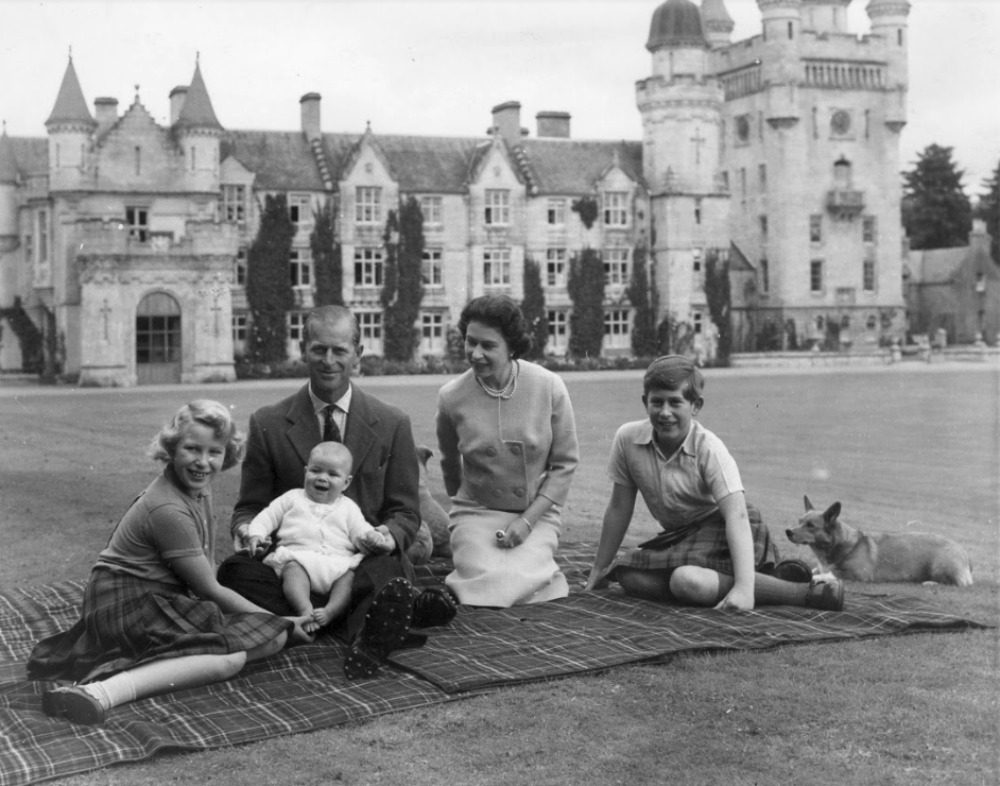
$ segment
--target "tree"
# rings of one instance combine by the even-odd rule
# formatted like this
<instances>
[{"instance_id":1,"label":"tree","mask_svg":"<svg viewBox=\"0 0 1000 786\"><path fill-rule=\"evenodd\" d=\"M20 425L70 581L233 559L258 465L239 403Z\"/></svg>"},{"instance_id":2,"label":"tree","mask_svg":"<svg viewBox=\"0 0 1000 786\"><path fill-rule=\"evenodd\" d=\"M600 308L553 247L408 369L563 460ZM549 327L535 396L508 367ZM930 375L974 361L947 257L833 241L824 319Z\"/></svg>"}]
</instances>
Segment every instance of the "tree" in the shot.
<instances>
[{"instance_id":1,"label":"tree","mask_svg":"<svg viewBox=\"0 0 1000 786\"><path fill-rule=\"evenodd\" d=\"M314 302L315 306L334 305L343 305L343 273L340 244L336 242L335 229L335 207L332 199L328 198L318 211L314 211L314 228L310 236L310 245L312 252L315 285Z\"/></svg>"},{"instance_id":2,"label":"tree","mask_svg":"<svg viewBox=\"0 0 1000 786\"><path fill-rule=\"evenodd\" d=\"M527 355L527 359L538 359L544 357L545 348L548 338L549 325L547 317L545 300L541 282L540 266L529 257L525 261L524 278L523 276L524 298L521 304L521 310L529 326L532 338L532 346Z\"/></svg>"},{"instance_id":3,"label":"tree","mask_svg":"<svg viewBox=\"0 0 1000 786\"><path fill-rule=\"evenodd\" d=\"M412 196L401 203L398 212L390 210L384 236L386 247L385 271L382 291L384 355L387 359L405 362L411 360L420 340L420 330L416 327L423 295L422 265L424 248L423 217L418 201Z\"/></svg>"},{"instance_id":4,"label":"tree","mask_svg":"<svg viewBox=\"0 0 1000 786\"><path fill-rule=\"evenodd\" d=\"M652 275L652 270L647 267L648 249L641 243L634 248L632 273L626 293L630 302L634 309L634 318L631 339L632 353L637 357L652 357L658 354L657 315L659 298Z\"/></svg>"},{"instance_id":5,"label":"tree","mask_svg":"<svg viewBox=\"0 0 1000 786\"><path fill-rule=\"evenodd\" d=\"M982 186L986 192L981 195L977 211L977 216L986 222L987 231L991 236L991 255L994 261L1000 264L1000 163L999 161L991 177L984 180Z\"/></svg>"},{"instance_id":6,"label":"tree","mask_svg":"<svg viewBox=\"0 0 1000 786\"><path fill-rule=\"evenodd\" d=\"M731 292L728 259L722 258L717 249L713 248L707 252L705 260L704 289L711 318L718 331L716 357L719 365L728 365L732 347L731 302Z\"/></svg>"},{"instance_id":7,"label":"tree","mask_svg":"<svg viewBox=\"0 0 1000 786\"><path fill-rule=\"evenodd\" d=\"M567 287L573 306L570 316L570 325L569 354L577 358L597 357L601 354L604 332L604 272L602 259L599 253L588 247L578 255L574 255L570 263Z\"/></svg>"},{"instance_id":8,"label":"tree","mask_svg":"<svg viewBox=\"0 0 1000 786\"><path fill-rule=\"evenodd\" d=\"M258 233L248 252L246 293L252 320L249 338L249 356L252 361L260 363L276 363L286 359L287 328L286 315L294 303L290 272L290 252L296 229L290 218L285 194L267 195Z\"/></svg>"},{"instance_id":9,"label":"tree","mask_svg":"<svg viewBox=\"0 0 1000 786\"><path fill-rule=\"evenodd\" d=\"M954 247L967 245L972 213L970 201L964 192L961 182L964 172L957 169L952 157L952 148L932 144L918 154L918 160L911 171L904 172L903 222L910 240L910 247L916 250Z\"/></svg>"}]
</instances>

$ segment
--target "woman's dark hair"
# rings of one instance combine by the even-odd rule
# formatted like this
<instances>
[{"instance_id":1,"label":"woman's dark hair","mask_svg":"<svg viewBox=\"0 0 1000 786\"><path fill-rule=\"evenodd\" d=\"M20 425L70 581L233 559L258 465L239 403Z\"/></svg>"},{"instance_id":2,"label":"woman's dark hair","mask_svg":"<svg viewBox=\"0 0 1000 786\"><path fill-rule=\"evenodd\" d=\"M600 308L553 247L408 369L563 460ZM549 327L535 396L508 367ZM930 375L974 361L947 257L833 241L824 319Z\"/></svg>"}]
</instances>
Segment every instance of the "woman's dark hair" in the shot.
<instances>
[{"instance_id":1,"label":"woman's dark hair","mask_svg":"<svg viewBox=\"0 0 1000 786\"><path fill-rule=\"evenodd\" d=\"M516 302L507 295L483 295L471 300L462 311L458 324L458 329L464 340L469 322L479 322L500 332L511 350L513 358L519 358L529 351L532 345L532 339L527 321Z\"/></svg>"}]
</instances>

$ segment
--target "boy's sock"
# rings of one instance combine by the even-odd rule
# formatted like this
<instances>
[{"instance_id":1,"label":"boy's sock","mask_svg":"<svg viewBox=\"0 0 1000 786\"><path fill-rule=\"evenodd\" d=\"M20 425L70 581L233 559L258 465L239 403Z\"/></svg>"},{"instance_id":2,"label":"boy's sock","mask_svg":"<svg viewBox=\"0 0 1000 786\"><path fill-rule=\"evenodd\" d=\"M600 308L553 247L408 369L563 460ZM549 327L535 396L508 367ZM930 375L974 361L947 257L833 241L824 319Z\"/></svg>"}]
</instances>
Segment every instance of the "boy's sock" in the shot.
<instances>
[{"instance_id":1,"label":"boy's sock","mask_svg":"<svg viewBox=\"0 0 1000 786\"><path fill-rule=\"evenodd\" d=\"M136 688L131 675L127 672L121 672L104 680L79 686L97 700L105 710L134 701L136 697Z\"/></svg>"},{"instance_id":2,"label":"boy's sock","mask_svg":"<svg viewBox=\"0 0 1000 786\"><path fill-rule=\"evenodd\" d=\"M755 605L774 605L805 606L809 584L785 581L760 573L754 573L754 597ZM735 583L734 577L719 573L719 592L718 601L723 599Z\"/></svg>"}]
</instances>

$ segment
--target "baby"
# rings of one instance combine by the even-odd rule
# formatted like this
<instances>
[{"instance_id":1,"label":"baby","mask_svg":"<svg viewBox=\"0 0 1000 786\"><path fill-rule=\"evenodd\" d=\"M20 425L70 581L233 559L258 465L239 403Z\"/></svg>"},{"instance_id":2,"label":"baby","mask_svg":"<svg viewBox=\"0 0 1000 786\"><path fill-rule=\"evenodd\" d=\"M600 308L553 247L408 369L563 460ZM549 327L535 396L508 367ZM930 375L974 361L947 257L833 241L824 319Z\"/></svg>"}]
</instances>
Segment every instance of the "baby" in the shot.
<instances>
[{"instance_id":1,"label":"baby","mask_svg":"<svg viewBox=\"0 0 1000 786\"><path fill-rule=\"evenodd\" d=\"M254 517L247 532L247 549L252 556L264 549L271 534L277 532L278 546L262 560L281 576L284 595L298 616L312 616L312 622L302 626L309 633L327 625L346 611L350 598L355 568L365 555L385 544L383 536L366 521L358 505L342 493L351 484L353 459L349 450L340 442L321 442L311 452L305 470L304 488L287 491ZM310 593L329 597L322 608L313 608Z\"/></svg>"}]
</instances>

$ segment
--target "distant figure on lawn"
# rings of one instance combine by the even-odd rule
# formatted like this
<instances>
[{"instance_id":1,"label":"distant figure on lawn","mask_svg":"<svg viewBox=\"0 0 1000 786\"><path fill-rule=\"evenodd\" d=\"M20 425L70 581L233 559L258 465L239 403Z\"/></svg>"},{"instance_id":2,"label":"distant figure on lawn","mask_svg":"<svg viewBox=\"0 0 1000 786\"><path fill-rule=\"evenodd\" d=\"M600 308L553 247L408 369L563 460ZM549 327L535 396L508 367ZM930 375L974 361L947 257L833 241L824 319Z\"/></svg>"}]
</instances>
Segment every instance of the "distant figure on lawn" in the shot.
<instances>
[{"instance_id":1,"label":"distant figure on lawn","mask_svg":"<svg viewBox=\"0 0 1000 786\"><path fill-rule=\"evenodd\" d=\"M409 639L410 628L445 624L455 616L455 603L442 591L431 589L418 594L412 585L414 573L406 552L419 530L418 460L409 418L405 413L367 394L351 381L362 354L358 322L344 306L322 306L307 314L301 346L302 356L308 368L309 382L285 400L259 409L250 416L246 459L242 465L240 490L230 528L237 551L246 550L248 529L253 518L283 493L303 486L304 468L312 449L322 441L342 442L354 457L353 480L343 494L356 503L367 521L384 536L384 543L365 556L355 569L347 612L334 630L350 644L343 671L351 679L373 675L391 652ZM275 613L293 613L279 578L267 564L239 552L221 563L219 581ZM323 606L328 598L314 598L314 605Z\"/></svg>"},{"instance_id":2,"label":"distant figure on lawn","mask_svg":"<svg viewBox=\"0 0 1000 786\"><path fill-rule=\"evenodd\" d=\"M302 627L309 633L315 632L341 616L349 604L355 569L365 555L375 553L385 545L385 537L367 522L356 503L341 494L351 484L353 459L349 450L340 442L319 443L311 452L305 468L304 488L290 490L273 501L252 520L247 531L247 553L255 557L259 551L267 552L262 561L271 567L282 580L283 591L296 616L312 618ZM310 594L328 596L325 605L314 609ZM272 534L277 534L276 547L267 553Z\"/></svg>"},{"instance_id":3,"label":"distant figure on lawn","mask_svg":"<svg viewBox=\"0 0 1000 786\"><path fill-rule=\"evenodd\" d=\"M43 712L78 723L101 724L107 712L115 706L149 696L213 683L234 677L246 663L278 653L291 638L309 640L301 627L310 617L278 617L217 582L213 555L216 527L209 487L218 473L240 461L245 439L231 420L228 408L212 400L198 400L185 405L155 437L149 454L166 465L164 471L130 505L95 563L85 592L80 620L69 630L44 639L34 647L27 665L29 678L40 680L72 680L81 684L51 688L43 694Z\"/></svg>"},{"instance_id":4,"label":"distant figure on lawn","mask_svg":"<svg viewBox=\"0 0 1000 786\"><path fill-rule=\"evenodd\" d=\"M604 588L610 579L619 582L626 595L724 609L751 610L756 605L789 605L839 611L843 606L843 585L838 581L814 582L807 567L795 560L776 564L776 550L758 511L746 503L738 466L721 440L694 419L703 405L704 376L688 358L672 354L653 361L644 375L642 400L648 419L623 424L615 435L607 469L614 486L605 512L599 546L585 589ZM637 491L664 532L614 560L633 515Z\"/></svg>"},{"instance_id":5,"label":"distant figure on lawn","mask_svg":"<svg viewBox=\"0 0 1000 786\"><path fill-rule=\"evenodd\" d=\"M568 582L554 560L560 533L560 506L565 502L579 458L573 410L565 384L558 375L520 358L532 345L527 323L517 304L507 296L489 296L473 298L464 308L458 324L470 369L441 388L438 398L437 431L445 489L451 498L450 527L454 569L446 578L446 584L465 605L500 607L541 602L568 596Z\"/></svg>"}]
</instances>

